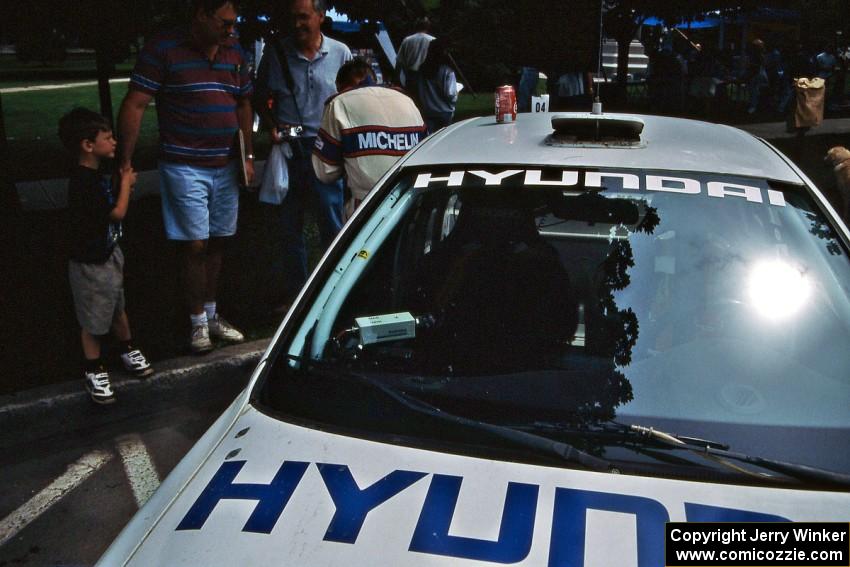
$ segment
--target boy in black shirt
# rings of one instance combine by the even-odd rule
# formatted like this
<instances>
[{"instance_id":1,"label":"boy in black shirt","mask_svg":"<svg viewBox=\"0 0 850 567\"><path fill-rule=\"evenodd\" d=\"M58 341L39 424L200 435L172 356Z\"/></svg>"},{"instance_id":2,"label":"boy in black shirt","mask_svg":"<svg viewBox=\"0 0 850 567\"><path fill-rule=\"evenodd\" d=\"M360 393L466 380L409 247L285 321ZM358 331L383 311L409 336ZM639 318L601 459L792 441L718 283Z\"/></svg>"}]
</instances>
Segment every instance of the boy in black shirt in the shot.
<instances>
[{"instance_id":1,"label":"boy in black shirt","mask_svg":"<svg viewBox=\"0 0 850 567\"><path fill-rule=\"evenodd\" d=\"M98 173L101 160L114 157L116 145L109 123L100 115L84 108L76 108L61 118L59 124L59 136L66 148L77 154L77 165L70 176L68 198L71 219L69 276L77 318L81 328L81 339L85 362L84 375L86 388L95 403L106 404L114 402L115 398L101 355L101 337L111 330L122 345L121 359L126 369L138 376L147 376L154 371L143 354L131 344L131 333L124 305L123 278L123 254L118 244L122 232L121 221L126 214L136 173L129 167L120 171L120 188L116 197L109 179Z\"/></svg>"}]
</instances>

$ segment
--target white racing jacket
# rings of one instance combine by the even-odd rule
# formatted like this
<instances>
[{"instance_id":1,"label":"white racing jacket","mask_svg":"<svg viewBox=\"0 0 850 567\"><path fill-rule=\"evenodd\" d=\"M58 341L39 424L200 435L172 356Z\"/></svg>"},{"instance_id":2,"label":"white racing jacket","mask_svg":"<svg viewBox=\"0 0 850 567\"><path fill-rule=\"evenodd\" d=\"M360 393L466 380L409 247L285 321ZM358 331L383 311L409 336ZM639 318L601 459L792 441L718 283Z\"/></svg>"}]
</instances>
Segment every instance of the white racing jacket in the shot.
<instances>
[{"instance_id":1,"label":"white racing jacket","mask_svg":"<svg viewBox=\"0 0 850 567\"><path fill-rule=\"evenodd\" d=\"M317 176L322 182L329 183L341 178L344 169L353 200L362 201L378 180L399 158L426 137L426 130L423 120L414 102L402 92L392 88L377 86L363 86L341 92L326 103L321 126L313 152L312 163Z\"/></svg>"}]
</instances>

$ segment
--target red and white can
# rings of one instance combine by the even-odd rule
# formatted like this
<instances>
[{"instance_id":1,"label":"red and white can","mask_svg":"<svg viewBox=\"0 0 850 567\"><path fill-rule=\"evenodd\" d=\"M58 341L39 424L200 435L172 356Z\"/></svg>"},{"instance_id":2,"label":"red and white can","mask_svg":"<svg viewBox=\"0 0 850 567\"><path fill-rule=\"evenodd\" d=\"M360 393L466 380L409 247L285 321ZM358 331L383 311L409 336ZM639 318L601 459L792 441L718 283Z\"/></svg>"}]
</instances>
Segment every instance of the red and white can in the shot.
<instances>
[{"instance_id":1,"label":"red and white can","mask_svg":"<svg viewBox=\"0 0 850 567\"><path fill-rule=\"evenodd\" d=\"M495 92L495 105L496 121L499 123L515 121L517 116L517 107L516 94L513 86L509 85L498 86Z\"/></svg>"}]
</instances>

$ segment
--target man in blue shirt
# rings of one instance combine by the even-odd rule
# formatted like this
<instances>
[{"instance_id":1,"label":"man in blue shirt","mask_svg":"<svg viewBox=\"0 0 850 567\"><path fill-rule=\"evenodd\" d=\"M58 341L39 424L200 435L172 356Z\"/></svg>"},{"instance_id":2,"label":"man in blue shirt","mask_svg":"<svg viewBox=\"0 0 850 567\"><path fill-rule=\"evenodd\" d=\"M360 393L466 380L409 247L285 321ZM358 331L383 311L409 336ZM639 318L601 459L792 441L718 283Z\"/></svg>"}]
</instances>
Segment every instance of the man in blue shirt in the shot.
<instances>
[{"instance_id":1,"label":"man in blue shirt","mask_svg":"<svg viewBox=\"0 0 850 567\"><path fill-rule=\"evenodd\" d=\"M291 147L292 155L288 160L290 188L280 207L280 216L283 245L280 269L286 279L284 308L297 294L307 279L307 259L304 235L304 214L307 207L314 207L323 249L327 248L343 224L343 190L340 182L325 184L316 179L311 162L311 153L320 126L325 101L336 92L335 80L339 68L353 57L347 46L322 34L320 28L325 16L324 0L290 0L288 9L292 24L291 35L284 38L273 37L267 46L258 70L256 87L258 111L269 128L273 143L286 143ZM267 103L270 98L273 104L270 110Z\"/></svg>"}]
</instances>

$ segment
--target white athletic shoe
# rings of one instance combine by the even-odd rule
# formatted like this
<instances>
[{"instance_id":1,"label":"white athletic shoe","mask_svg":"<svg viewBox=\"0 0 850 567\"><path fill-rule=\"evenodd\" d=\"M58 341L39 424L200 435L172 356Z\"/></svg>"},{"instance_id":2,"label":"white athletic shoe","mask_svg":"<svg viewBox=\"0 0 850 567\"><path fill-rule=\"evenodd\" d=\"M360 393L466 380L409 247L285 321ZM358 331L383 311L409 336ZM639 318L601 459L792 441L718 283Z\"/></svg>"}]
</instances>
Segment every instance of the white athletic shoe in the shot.
<instances>
[{"instance_id":1,"label":"white athletic shoe","mask_svg":"<svg viewBox=\"0 0 850 567\"><path fill-rule=\"evenodd\" d=\"M109 378L107 371L103 367L95 371L86 371L84 374L86 391L87 389L93 402L100 404L110 404L115 402L115 396Z\"/></svg>"},{"instance_id":2,"label":"white athletic shoe","mask_svg":"<svg viewBox=\"0 0 850 567\"><path fill-rule=\"evenodd\" d=\"M210 319L208 323L209 327L209 334L213 337L231 342L240 342L244 341L244 337L242 333L234 327L227 321L219 315L217 313L216 316Z\"/></svg>"},{"instance_id":3,"label":"white athletic shoe","mask_svg":"<svg viewBox=\"0 0 850 567\"><path fill-rule=\"evenodd\" d=\"M140 350L136 349L126 353L121 354L121 358L124 368L138 377L143 377L151 374L155 371Z\"/></svg>"},{"instance_id":4,"label":"white athletic shoe","mask_svg":"<svg viewBox=\"0 0 850 567\"><path fill-rule=\"evenodd\" d=\"M203 353L212 350L213 345L210 339L210 330L208 325L197 325L192 328L190 341L191 349L194 353Z\"/></svg>"}]
</instances>

